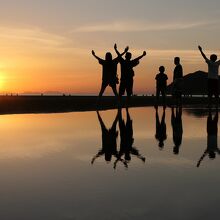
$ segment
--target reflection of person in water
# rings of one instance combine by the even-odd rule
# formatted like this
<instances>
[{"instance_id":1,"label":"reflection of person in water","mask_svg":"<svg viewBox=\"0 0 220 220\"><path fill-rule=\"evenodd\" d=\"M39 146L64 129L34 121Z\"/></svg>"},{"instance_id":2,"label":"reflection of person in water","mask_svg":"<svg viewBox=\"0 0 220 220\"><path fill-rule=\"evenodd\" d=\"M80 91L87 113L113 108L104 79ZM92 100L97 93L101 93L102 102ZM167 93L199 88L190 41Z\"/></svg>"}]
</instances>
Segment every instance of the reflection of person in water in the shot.
<instances>
[{"instance_id":1,"label":"reflection of person in water","mask_svg":"<svg viewBox=\"0 0 220 220\"><path fill-rule=\"evenodd\" d=\"M121 107L118 111L119 126L120 132L120 138L121 140L120 145L120 149L118 155L116 162L115 160L114 168L116 168L118 162L120 161L124 163L125 167L127 167L129 162L131 161L131 155L133 155L135 156L144 162L145 162L145 157L143 157L135 147L133 147L134 140L133 135L133 123L129 113L128 108L126 108L126 117L127 119L126 124L122 117L122 112ZM122 156L124 156L124 159L122 159Z\"/></svg>"},{"instance_id":2,"label":"reflection of person in water","mask_svg":"<svg viewBox=\"0 0 220 220\"><path fill-rule=\"evenodd\" d=\"M93 158L91 162L93 164L96 159L101 156L105 155L105 158L106 162L110 162L113 156L117 157L117 141L118 131L116 131L116 127L118 120L118 114L116 117L110 129L107 129L98 111L97 110L98 119L101 127L102 133L102 147L99 151Z\"/></svg>"},{"instance_id":3,"label":"reflection of person in water","mask_svg":"<svg viewBox=\"0 0 220 220\"><path fill-rule=\"evenodd\" d=\"M167 138L166 130L165 115L165 108L163 108L163 113L161 121L160 121L158 112L158 108L156 106L156 131L155 138L157 139L159 143L158 145L161 150L162 150L164 146L164 142Z\"/></svg>"},{"instance_id":4,"label":"reflection of person in water","mask_svg":"<svg viewBox=\"0 0 220 220\"><path fill-rule=\"evenodd\" d=\"M204 153L201 157L197 164L197 167L199 167L201 163L208 154L210 159L215 159L216 157L216 153L220 154L220 150L218 147L217 141L218 135L218 111L216 108L216 112L214 117L212 117L212 113L210 108L209 110L209 114L207 120L207 148Z\"/></svg>"},{"instance_id":5,"label":"reflection of person in water","mask_svg":"<svg viewBox=\"0 0 220 220\"><path fill-rule=\"evenodd\" d=\"M173 131L173 141L175 145L173 149L173 153L175 154L179 154L179 149L181 145L182 141L183 130L182 123L182 107L176 107L176 113L175 115L174 108L172 108L171 122Z\"/></svg>"}]
</instances>

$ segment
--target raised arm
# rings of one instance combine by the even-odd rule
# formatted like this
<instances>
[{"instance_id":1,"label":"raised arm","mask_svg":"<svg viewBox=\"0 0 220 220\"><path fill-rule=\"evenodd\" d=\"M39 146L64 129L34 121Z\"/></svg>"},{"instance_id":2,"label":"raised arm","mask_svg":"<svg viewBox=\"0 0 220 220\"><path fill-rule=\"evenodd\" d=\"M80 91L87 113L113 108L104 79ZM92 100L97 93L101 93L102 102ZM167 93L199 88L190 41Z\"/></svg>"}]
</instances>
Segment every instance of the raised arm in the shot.
<instances>
[{"instance_id":1,"label":"raised arm","mask_svg":"<svg viewBox=\"0 0 220 220\"><path fill-rule=\"evenodd\" d=\"M146 51L144 51L142 55L134 59L133 61L138 61L144 57L145 55L146 57Z\"/></svg>"},{"instance_id":2,"label":"raised arm","mask_svg":"<svg viewBox=\"0 0 220 220\"><path fill-rule=\"evenodd\" d=\"M115 44L114 47L116 54L117 52L118 57L114 59L118 59L122 58L123 55L128 52L129 48L128 46L125 48L123 53L120 53L117 48L117 44Z\"/></svg>"},{"instance_id":3,"label":"raised arm","mask_svg":"<svg viewBox=\"0 0 220 220\"><path fill-rule=\"evenodd\" d=\"M121 55L117 48L117 44L115 44L114 47L116 53L119 57Z\"/></svg>"},{"instance_id":4,"label":"raised arm","mask_svg":"<svg viewBox=\"0 0 220 220\"><path fill-rule=\"evenodd\" d=\"M105 153L101 150L92 158L91 163L92 164L94 164L95 160L104 154Z\"/></svg>"},{"instance_id":5,"label":"raised arm","mask_svg":"<svg viewBox=\"0 0 220 220\"><path fill-rule=\"evenodd\" d=\"M202 47L200 46L198 46L198 48L201 54L205 60L209 60L208 59L204 53Z\"/></svg>"},{"instance_id":6,"label":"raised arm","mask_svg":"<svg viewBox=\"0 0 220 220\"><path fill-rule=\"evenodd\" d=\"M100 58L95 54L94 50L92 50L92 54L99 62L102 61L104 60Z\"/></svg>"}]
</instances>

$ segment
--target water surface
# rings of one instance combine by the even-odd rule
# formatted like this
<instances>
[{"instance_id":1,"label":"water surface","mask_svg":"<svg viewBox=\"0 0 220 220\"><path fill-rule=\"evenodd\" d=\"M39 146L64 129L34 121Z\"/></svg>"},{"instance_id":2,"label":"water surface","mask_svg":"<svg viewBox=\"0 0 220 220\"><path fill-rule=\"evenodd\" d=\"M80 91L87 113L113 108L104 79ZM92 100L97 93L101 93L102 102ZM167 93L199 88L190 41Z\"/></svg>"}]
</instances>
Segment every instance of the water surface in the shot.
<instances>
[{"instance_id":1,"label":"water surface","mask_svg":"<svg viewBox=\"0 0 220 220\"><path fill-rule=\"evenodd\" d=\"M24 115L0 115L0 139L1 143L0 152L0 218L5 220L10 219L28 220L97 219L103 220L108 219L176 219L219 219L218 208L220 202L219 185L220 160L217 145L218 138L215 134L215 122L210 123L210 114L207 134L208 110L183 109L182 114L174 110L173 115L171 109L167 108L163 116L163 110L159 108L157 116L155 108L143 108L123 109L121 113L116 110L97 112L56 114ZM214 110L211 117L215 116ZM158 124L163 119L162 123Z\"/></svg>"}]
</instances>

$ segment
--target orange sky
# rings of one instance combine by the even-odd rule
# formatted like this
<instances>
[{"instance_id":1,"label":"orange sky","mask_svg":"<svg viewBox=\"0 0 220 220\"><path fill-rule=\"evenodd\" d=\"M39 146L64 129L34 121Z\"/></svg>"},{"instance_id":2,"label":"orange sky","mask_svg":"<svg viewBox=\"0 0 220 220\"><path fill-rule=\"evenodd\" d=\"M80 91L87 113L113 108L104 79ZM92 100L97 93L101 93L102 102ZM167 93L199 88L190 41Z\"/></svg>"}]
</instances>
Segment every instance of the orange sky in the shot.
<instances>
[{"instance_id":1,"label":"orange sky","mask_svg":"<svg viewBox=\"0 0 220 220\"><path fill-rule=\"evenodd\" d=\"M160 65L164 65L170 82L172 81L173 59L176 55L181 57L185 74L201 70L207 71L207 67L197 49L198 44L203 45L207 55L219 51L218 45L220 30L215 28L220 24L219 1L211 0L212 3L201 0L199 8L196 1L187 0L183 2L171 0L164 2L158 0L142 1L135 2L131 0L126 0L126 9L122 2L114 0L108 2L99 0L93 1L84 0L66 1L53 0L53 5L50 0L43 1L23 0L19 3L14 0L10 0L3 3L0 10L0 93L16 93L57 91L63 93L98 94L101 82L101 67L91 54L93 48L100 57L105 57L105 52L110 51L115 55L113 48L114 43L118 43L119 50L123 50L125 46L129 45L134 57L142 54L143 50L147 50L147 55L135 69L135 79L134 92L139 94L155 92L155 76ZM120 67L117 72L120 76ZM183 10L175 10L179 7ZM82 17L82 12L86 15ZM108 88L107 92L112 92Z\"/></svg>"}]
</instances>

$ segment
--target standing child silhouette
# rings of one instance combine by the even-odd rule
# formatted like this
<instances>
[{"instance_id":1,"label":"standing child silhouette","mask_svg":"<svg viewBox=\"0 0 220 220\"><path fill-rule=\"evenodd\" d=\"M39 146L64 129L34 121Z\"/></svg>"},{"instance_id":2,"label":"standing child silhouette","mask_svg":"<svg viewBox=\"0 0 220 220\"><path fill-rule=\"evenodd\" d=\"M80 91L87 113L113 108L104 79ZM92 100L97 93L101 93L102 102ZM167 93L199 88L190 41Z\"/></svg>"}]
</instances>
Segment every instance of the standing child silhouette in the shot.
<instances>
[{"instance_id":1,"label":"standing child silhouette","mask_svg":"<svg viewBox=\"0 0 220 220\"><path fill-rule=\"evenodd\" d=\"M165 73L165 68L164 66L160 66L159 68L159 72L156 76L155 78L156 82L156 97L157 103L156 107L158 104L160 94L160 92L163 98L163 105L165 108L166 102L166 90L168 77L167 76Z\"/></svg>"}]
</instances>

